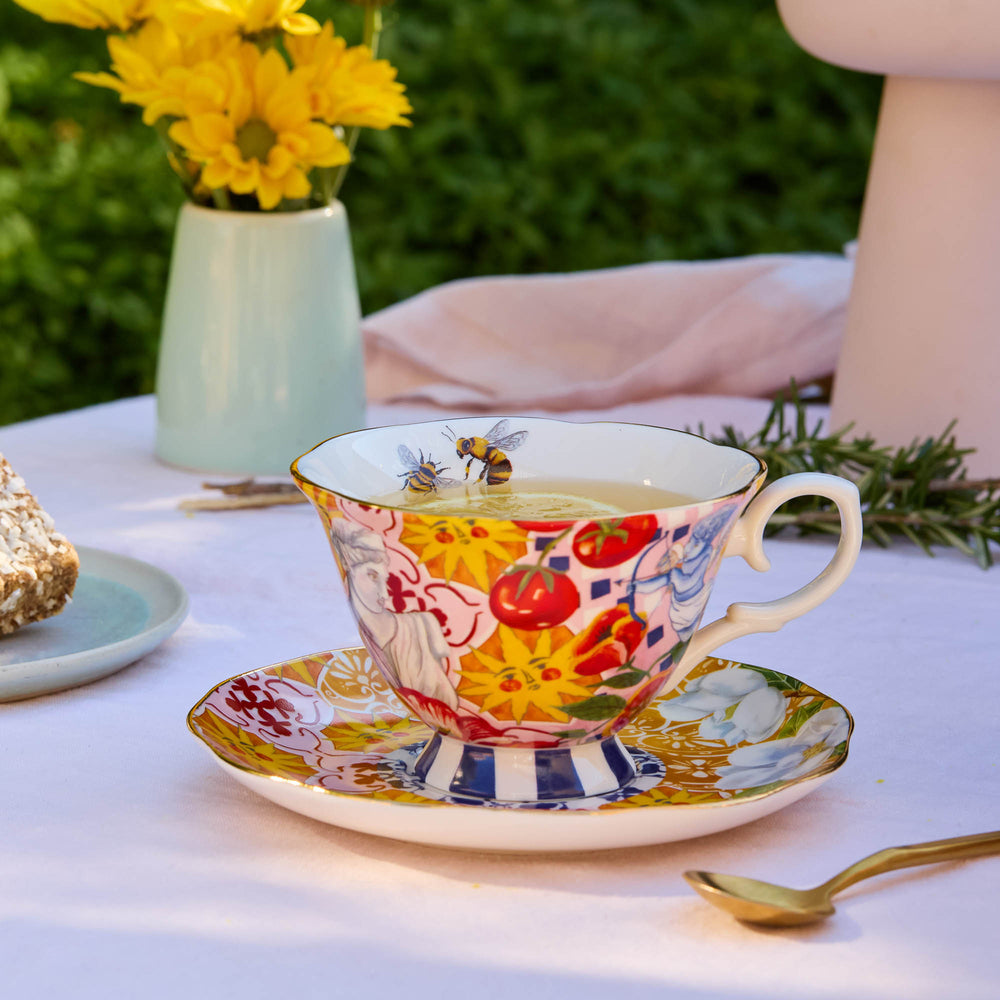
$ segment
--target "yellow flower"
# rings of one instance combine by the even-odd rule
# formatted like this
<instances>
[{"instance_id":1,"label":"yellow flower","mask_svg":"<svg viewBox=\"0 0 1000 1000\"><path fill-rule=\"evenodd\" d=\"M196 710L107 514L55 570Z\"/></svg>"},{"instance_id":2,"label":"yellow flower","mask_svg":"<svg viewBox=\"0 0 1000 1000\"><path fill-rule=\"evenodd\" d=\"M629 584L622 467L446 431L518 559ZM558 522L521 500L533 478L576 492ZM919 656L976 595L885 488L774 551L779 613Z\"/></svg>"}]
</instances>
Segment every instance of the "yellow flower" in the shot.
<instances>
[{"instance_id":1,"label":"yellow flower","mask_svg":"<svg viewBox=\"0 0 1000 1000\"><path fill-rule=\"evenodd\" d=\"M239 32L244 36L253 36L266 31L280 29L292 35L305 35L320 31L320 26L312 17L298 12L305 0L161 0L157 14L184 37L201 38L209 35Z\"/></svg>"},{"instance_id":2,"label":"yellow flower","mask_svg":"<svg viewBox=\"0 0 1000 1000\"><path fill-rule=\"evenodd\" d=\"M311 120L312 113L302 77L290 71L279 53L272 48L262 55L252 43L242 44L236 57L224 61L224 75L216 74L219 67L203 66L197 69L188 85L199 96L187 117L171 125L168 134L192 160L204 164L200 181L210 189L228 188L236 194L255 194L262 209L274 208L283 198L304 199L312 189L306 174L314 166L337 166L349 161L351 154L329 126Z\"/></svg>"},{"instance_id":3,"label":"yellow flower","mask_svg":"<svg viewBox=\"0 0 1000 1000\"><path fill-rule=\"evenodd\" d=\"M587 699L594 693L580 683L581 679L573 670L573 644L567 641L554 650L552 629L533 634L517 631L501 624L497 631L501 655L495 656L481 649L474 649L462 661L468 668L461 671L460 695L475 702L499 719L511 718L520 723L526 718L535 720L568 722L570 717L561 709L565 705ZM475 664L485 669L472 669ZM533 639L534 649L528 643Z\"/></svg>"},{"instance_id":4,"label":"yellow flower","mask_svg":"<svg viewBox=\"0 0 1000 1000\"><path fill-rule=\"evenodd\" d=\"M86 29L115 29L126 31L150 16L157 0L15 0L20 6L50 22L63 23Z\"/></svg>"},{"instance_id":5,"label":"yellow flower","mask_svg":"<svg viewBox=\"0 0 1000 1000\"><path fill-rule=\"evenodd\" d=\"M393 125L410 125L404 115L412 111L412 107L404 95L405 87L396 81L396 70L385 60L374 60L371 50L364 46L349 47L344 39L334 35L332 23L327 21L320 34L286 38L286 46L294 64L308 74L310 95L316 116L331 124L386 129Z\"/></svg>"},{"instance_id":6,"label":"yellow flower","mask_svg":"<svg viewBox=\"0 0 1000 1000\"><path fill-rule=\"evenodd\" d=\"M157 19L149 19L136 31L124 36L110 36L107 42L113 73L75 73L75 77L83 82L117 91L122 101L143 106L143 122L151 126L162 116L182 117L194 110L207 110L224 104L228 93L228 78L221 63L238 52L240 41L236 36L221 36L195 41L185 39ZM201 70L195 78L191 71L196 65Z\"/></svg>"}]
</instances>

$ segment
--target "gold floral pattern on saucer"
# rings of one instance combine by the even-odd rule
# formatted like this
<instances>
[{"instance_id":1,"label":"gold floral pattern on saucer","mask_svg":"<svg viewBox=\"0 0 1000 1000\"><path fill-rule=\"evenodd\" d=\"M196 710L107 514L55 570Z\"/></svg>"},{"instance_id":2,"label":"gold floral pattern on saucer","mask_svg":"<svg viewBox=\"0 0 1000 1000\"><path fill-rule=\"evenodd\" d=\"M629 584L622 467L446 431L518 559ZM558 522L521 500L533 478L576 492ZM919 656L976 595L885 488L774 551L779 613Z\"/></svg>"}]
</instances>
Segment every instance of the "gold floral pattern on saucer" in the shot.
<instances>
[{"instance_id":1,"label":"gold floral pattern on saucer","mask_svg":"<svg viewBox=\"0 0 1000 1000\"><path fill-rule=\"evenodd\" d=\"M218 684L189 713L188 726L230 773L265 795L305 814L368 832L447 845L522 850L615 846L694 836L746 822L798 798L845 761L853 723L845 707L797 679L764 668L716 658L705 659L673 693L653 703L620 735L637 763L637 779L619 791L587 798L541 803L482 802L424 787L412 772L412 763L432 733L426 724L413 720L374 668L365 650L357 648L319 653L251 671ZM492 837L484 822L495 823L510 812L531 823L558 823L558 815L618 815L622 832L605 829L567 838L539 830ZM491 813L491 820L473 820L475 828L443 835L440 821L430 821L429 831L414 830L412 806L450 813L453 827L457 816ZM406 824L390 821L381 812L357 818L361 803L411 807ZM633 822L627 816L642 813L654 818Z\"/></svg>"}]
</instances>

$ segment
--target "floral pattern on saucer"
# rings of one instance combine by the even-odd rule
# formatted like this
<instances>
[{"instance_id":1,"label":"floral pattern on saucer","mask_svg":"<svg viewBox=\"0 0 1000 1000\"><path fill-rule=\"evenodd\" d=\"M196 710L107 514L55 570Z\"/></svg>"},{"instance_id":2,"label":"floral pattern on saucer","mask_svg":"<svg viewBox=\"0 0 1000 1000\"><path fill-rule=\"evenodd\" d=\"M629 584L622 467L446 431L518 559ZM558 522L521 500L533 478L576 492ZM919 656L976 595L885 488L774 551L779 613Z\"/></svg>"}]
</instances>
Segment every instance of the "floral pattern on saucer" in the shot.
<instances>
[{"instance_id":1,"label":"floral pattern on saucer","mask_svg":"<svg viewBox=\"0 0 1000 1000\"><path fill-rule=\"evenodd\" d=\"M834 700L790 676L759 667L708 657L670 694L654 702L619 736L638 762L639 775L627 788L607 795L554 803L490 803L489 809L612 810L684 805L714 805L764 795L837 769L846 757L853 723L848 712ZM219 759L250 774L289 781L326 792L428 806L455 805L483 808L483 802L461 799L424 787L410 772L412 761L432 731L413 719L373 666L365 649L355 648L315 654L248 672L217 685L189 712L188 725Z\"/></svg>"}]
</instances>

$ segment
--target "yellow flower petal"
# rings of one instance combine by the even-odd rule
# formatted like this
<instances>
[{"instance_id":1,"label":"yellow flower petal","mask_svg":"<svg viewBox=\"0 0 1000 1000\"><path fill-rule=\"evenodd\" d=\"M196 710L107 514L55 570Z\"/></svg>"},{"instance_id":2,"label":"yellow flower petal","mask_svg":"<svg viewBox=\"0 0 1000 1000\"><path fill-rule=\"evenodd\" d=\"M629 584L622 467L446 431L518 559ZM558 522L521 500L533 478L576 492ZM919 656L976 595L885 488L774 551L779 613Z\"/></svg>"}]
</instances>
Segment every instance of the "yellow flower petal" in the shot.
<instances>
[{"instance_id":1,"label":"yellow flower petal","mask_svg":"<svg viewBox=\"0 0 1000 1000\"><path fill-rule=\"evenodd\" d=\"M283 192L282 184L278 181L261 176L257 188L258 201L263 209L268 210L277 206L281 200Z\"/></svg>"},{"instance_id":2,"label":"yellow flower petal","mask_svg":"<svg viewBox=\"0 0 1000 1000\"><path fill-rule=\"evenodd\" d=\"M299 13L284 18L281 22L281 27L289 34L295 36L305 36L317 34L321 29L319 24L315 19L308 15Z\"/></svg>"},{"instance_id":3,"label":"yellow flower petal","mask_svg":"<svg viewBox=\"0 0 1000 1000\"><path fill-rule=\"evenodd\" d=\"M177 98L166 96L150 101L144 109L142 117L143 123L149 125L154 125L158 119L164 116L179 117L183 114L183 106L181 101Z\"/></svg>"},{"instance_id":4,"label":"yellow flower petal","mask_svg":"<svg viewBox=\"0 0 1000 1000\"><path fill-rule=\"evenodd\" d=\"M228 163L235 168L241 167L243 163L243 158L238 146L234 143L225 143L220 150L220 156Z\"/></svg>"},{"instance_id":5,"label":"yellow flower petal","mask_svg":"<svg viewBox=\"0 0 1000 1000\"><path fill-rule=\"evenodd\" d=\"M235 194L251 194L257 189L261 182L260 166L255 158L243 164L240 168L234 168L233 175L228 185Z\"/></svg>"},{"instance_id":6,"label":"yellow flower petal","mask_svg":"<svg viewBox=\"0 0 1000 1000\"><path fill-rule=\"evenodd\" d=\"M168 130L168 136L176 143L193 152L196 142L190 122L186 120L181 120L172 124Z\"/></svg>"},{"instance_id":7,"label":"yellow flower petal","mask_svg":"<svg viewBox=\"0 0 1000 1000\"><path fill-rule=\"evenodd\" d=\"M282 132L278 137L278 141L295 155L296 159L320 167L338 167L341 163L351 163L351 152L337 136L333 129L326 125L321 125L317 122L311 122L297 132Z\"/></svg>"},{"instance_id":8,"label":"yellow flower petal","mask_svg":"<svg viewBox=\"0 0 1000 1000\"><path fill-rule=\"evenodd\" d=\"M16 0L20 6L50 22L67 24L86 29L115 29L126 31L149 16L152 5L151 0Z\"/></svg>"},{"instance_id":9,"label":"yellow flower petal","mask_svg":"<svg viewBox=\"0 0 1000 1000\"><path fill-rule=\"evenodd\" d=\"M216 73L222 67L208 66L197 72L184 73L183 79L177 80L176 85L183 95L183 103L187 114L192 115L214 111L220 113L226 110L229 93L224 72Z\"/></svg>"},{"instance_id":10,"label":"yellow flower petal","mask_svg":"<svg viewBox=\"0 0 1000 1000\"><path fill-rule=\"evenodd\" d=\"M224 188L229 185L233 175L232 166L221 159L217 158L206 165L202 171L200 179L206 186L212 189Z\"/></svg>"},{"instance_id":11,"label":"yellow flower petal","mask_svg":"<svg viewBox=\"0 0 1000 1000\"><path fill-rule=\"evenodd\" d=\"M295 158L301 162L305 161L308 155L310 147L308 140L303 136L295 132L283 132L279 134L279 140L281 144L288 148Z\"/></svg>"},{"instance_id":12,"label":"yellow flower petal","mask_svg":"<svg viewBox=\"0 0 1000 1000\"><path fill-rule=\"evenodd\" d=\"M208 113L192 116L189 120L195 141L205 150L216 150L224 144L233 142L235 138L235 130L231 121L226 115L215 113Z\"/></svg>"},{"instance_id":13,"label":"yellow flower petal","mask_svg":"<svg viewBox=\"0 0 1000 1000\"><path fill-rule=\"evenodd\" d=\"M318 151L310 154L307 161L319 167L330 167L343 165L351 162L351 153L346 144L334 137L333 144L321 152Z\"/></svg>"},{"instance_id":14,"label":"yellow flower petal","mask_svg":"<svg viewBox=\"0 0 1000 1000\"><path fill-rule=\"evenodd\" d=\"M88 84L101 87L104 87L121 92L124 86L123 82L118 78L106 72L101 72L93 73L80 71L72 74L74 78Z\"/></svg>"},{"instance_id":15,"label":"yellow flower petal","mask_svg":"<svg viewBox=\"0 0 1000 1000\"><path fill-rule=\"evenodd\" d=\"M279 53L274 49L270 49L262 57L255 68L253 75L253 88L256 99L255 104L260 112L264 111L266 99L281 87L288 74L287 66Z\"/></svg>"},{"instance_id":16,"label":"yellow flower petal","mask_svg":"<svg viewBox=\"0 0 1000 1000\"><path fill-rule=\"evenodd\" d=\"M265 176L275 179L280 177L295 166L295 157L287 148L279 143L274 145L269 153L267 164L262 166L262 172Z\"/></svg>"},{"instance_id":17,"label":"yellow flower petal","mask_svg":"<svg viewBox=\"0 0 1000 1000\"><path fill-rule=\"evenodd\" d=\"M338 145L342 145L331 127L318 123L309 122L299 131L309 144L308 158L319 163L319 158L329 156L335 150Z\"/></svg>"},{"instance_id":18,"label":"yellow flower petal","mask_svg":"<svg viewBox=\"0 0 1000 1000\"><path fill-rule=\"evenodd\" d=\"M263 116L275 132L298 131L309 123L311 116L311 106L304 90L296 92L294 89L284 88L268 98L264 105Z\"/></svg>"},{"instance_id":19,"label":"yellow flower petal","mask_svg":"<svg viewBox=\"0 0 1000 1000\"><path fill-rule=\"evenodd\" d=\"M306 175L299 168L295 167L288 171L284 180L284 197L301 199L307 197L311 190L311 185Z\"/></svg>"}]
</instances>

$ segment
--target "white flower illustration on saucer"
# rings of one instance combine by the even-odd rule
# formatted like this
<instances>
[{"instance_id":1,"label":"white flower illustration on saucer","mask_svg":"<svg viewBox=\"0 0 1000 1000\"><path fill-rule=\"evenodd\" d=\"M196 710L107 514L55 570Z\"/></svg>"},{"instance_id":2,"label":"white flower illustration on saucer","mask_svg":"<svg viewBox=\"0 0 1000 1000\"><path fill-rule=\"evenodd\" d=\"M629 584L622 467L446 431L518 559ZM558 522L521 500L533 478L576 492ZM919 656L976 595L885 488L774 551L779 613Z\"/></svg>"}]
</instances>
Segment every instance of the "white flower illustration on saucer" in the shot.
<instances>
[{"instance_id":1,"label":"white flower illustration on saucer","mask_svg":"<svg viewBox=\"0 0 1000 1000\"><path fill-rule=\"evenodd\" d=\"M744 742L758 743L774 734L785 720L787 702L782 692L770 686L766 678L758 671L734 665L696 678L688 683L683 693L658 706L663 718L669 722L691 722L702 719L698 734L702 739L723 741L731 746Z\"/></svg>"},{"instance_id":2,"label":"white flower illustration on saucer","mask_svg":"<svg viewBox=\"0 0 1000 1000\"><path fill-rule=\"evenodd\" d=\"M806 721L795 735L763 743L736 748L728 757L729 764L717 768L718 780L715 787L721 790L758 788L779 781L791 781L815 771L833 755L837 747L849 737L850 725L846 711L837 706L821 710Z\"/></svg>"}]
</instances>

